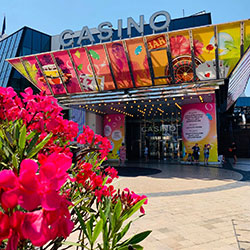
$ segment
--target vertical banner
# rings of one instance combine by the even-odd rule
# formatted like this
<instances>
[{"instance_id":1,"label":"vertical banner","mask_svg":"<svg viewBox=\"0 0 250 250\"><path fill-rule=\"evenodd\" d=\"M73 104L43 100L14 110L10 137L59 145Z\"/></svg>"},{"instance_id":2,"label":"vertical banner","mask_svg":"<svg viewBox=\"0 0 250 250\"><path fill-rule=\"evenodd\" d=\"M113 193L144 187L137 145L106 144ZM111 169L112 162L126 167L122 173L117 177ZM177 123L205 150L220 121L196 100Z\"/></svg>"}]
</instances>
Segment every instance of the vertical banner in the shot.
<instances>
[{"instance_id":1,"label":"vertical banner","mask_svg":"<svg viewBox=\"0 0 250 250\"><path fill-rule=\"evenodd\" d=\"M118 153L119 149L124 141L125 137L125 116L122 114L110 114L104 116L104 136L108 138L110 140L112 147L112 148L109 154L108 155L108 159L117 159L119 158Z\"/></svg>"},{"instance_id":2,"label":"vertical banner","mask_svg":"<svg viewBox=\"0 0 250 250\"><path fill-rule=\"evenodd\" d=\"M72 106L71 109L71 115L70 119L78 124L78 128L79 130L78 135L82 133L83 133L83 126L85 123L85 110L82 108L77 107L79 106Z\"/></svg>"},{"instance_id":3,"label":"vertical banner","mask_svg":"<svg viewBox=\"0 0 250 250\"><path fill-rule=\"evenodd\" d=\"M217 143L217 138L216 115L216 107L215 103L197 103L195 104L190 104L182 106L182 136L185 155L184 160L190 152L192 155L192 147L197 143L200 149L200 155L199 160L200 162L204 161L204 154L203 150L205 144L210 144L211 147L208 162L218 162Z\"/></svg>"}]
</instances>

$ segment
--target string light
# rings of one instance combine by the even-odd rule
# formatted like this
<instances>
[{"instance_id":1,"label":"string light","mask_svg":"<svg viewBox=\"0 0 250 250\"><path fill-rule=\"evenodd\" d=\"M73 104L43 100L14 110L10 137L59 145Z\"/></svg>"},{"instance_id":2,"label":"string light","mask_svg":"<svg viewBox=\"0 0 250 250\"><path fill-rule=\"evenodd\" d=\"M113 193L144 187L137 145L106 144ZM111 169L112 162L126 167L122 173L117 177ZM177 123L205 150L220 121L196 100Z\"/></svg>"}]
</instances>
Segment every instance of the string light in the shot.
<instances>
[{"instance_id":1,"label":"string light","mask_svg":"<svg viewBox=\"0 0 250 250\"><path fill-rule=\"evenodd\" d=\"M174 104L181 110L182 109L180 105L177 103Z\"/></svg>"}]
</instances>

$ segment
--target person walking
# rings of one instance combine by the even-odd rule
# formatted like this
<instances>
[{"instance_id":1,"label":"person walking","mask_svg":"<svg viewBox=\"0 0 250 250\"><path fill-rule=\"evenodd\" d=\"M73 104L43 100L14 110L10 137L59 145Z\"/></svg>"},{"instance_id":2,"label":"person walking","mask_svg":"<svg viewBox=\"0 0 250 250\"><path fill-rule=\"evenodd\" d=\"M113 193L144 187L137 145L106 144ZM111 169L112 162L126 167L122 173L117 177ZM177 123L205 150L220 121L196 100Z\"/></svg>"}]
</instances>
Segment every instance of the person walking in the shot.
<instances>
[{"instance_id":1,"label":"person walking","mask_svg":"<svg viewBox=\"0 0 250 250\"><path fill-rule=\"evenodd\" d=\"M199 161L200 149L197 143L192 147L193 153L194 162L198 164Z\"/></svg>"},{"instance_id":2,"label":"person walking","mask_svg":"<svg viewBox=\"0 0 250 250\"><path fill-rule=\"evenodd\" d=\"M204 153L204 165L208 165L209 153L209 152L211 148L210 144L205 144L204 147L203 151Z\"/></svg>"},{"instance_id":3,"label":"person walking","mask_svg":"<svg viewBox=\"0 0 250 250\"><path fill-rule=\"evenodd\" d=\"M120 165L123 166L125 165L126 155L126 148L124 143L122 143L122 145L119 150L119 160L120 164L118 165L122 164Z\"/></svg>"}]
</instances>

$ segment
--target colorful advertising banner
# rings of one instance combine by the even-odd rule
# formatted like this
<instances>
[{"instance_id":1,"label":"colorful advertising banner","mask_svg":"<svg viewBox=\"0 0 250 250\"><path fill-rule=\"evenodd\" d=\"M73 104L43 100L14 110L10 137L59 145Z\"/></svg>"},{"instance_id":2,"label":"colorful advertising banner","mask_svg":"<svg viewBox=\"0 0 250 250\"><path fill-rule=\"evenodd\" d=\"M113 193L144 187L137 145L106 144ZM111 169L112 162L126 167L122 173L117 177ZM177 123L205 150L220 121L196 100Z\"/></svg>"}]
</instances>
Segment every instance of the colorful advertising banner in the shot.
<instances>
[{"instance_id":1,"label":"colorful advertising banner","mask_svg":"<svg viewBox=\"0 0 250 250\"><path fill-rule=\"evenodd\" d=\"M59 68L62 79L63 80L69 94L70 93L77 93L82 92L75 72L71 61L67 51L59 51L53 53L55 60L56 61Z\"/></svg>"},{"instance_id":2,"label":"colorful advertising banner","mask_svg":"<svg viewBox=\"0 0 250 250\"><path fill-rule=\"evenodd\" d=\"M223 79L228 77L238 62L243 52L247 49L250 44L250 20L229 23L189 29L179 31L169 32L165 34L151 35L144 38L140 37L128 39L123 41L115 41L108 43L100 44L48 53L48 52L37 55L43 68L41 70L37 64L35 56L26 56L22 57L25 67L22 66L21 60L13 59L7 59L16 69L35 85L42 90L46 89L46 93L50 95L44 74L49 82L50 87L55 95L64 95L68 93L90 92L139 87L152 86L152 81L150 72L154 74L154 85L160 85L181 84L196 81L205 81L217 79L216 71L218 74L218 78ZM59 68L59 73L50 54L54 55ZM215 59L216 46L218 46L218 65ZM78 76L77 77L71 60L72 57ZM60 75L64 80L65 89L61 81ZM171 59L168 55L167 51L171 51ZM194 79L194 67L196 72L196 79ZM169 45L167 42L167 35L169 38ZM215 32L217 32L217 40L216 37ZM193 49L193 54L191 48L191 44ZM172 80L172 72L174 76Z\"/></svg>"},{"instance_id":3,"label":"colorful advertising banner","mask_svg":"<svg viewBox=\"0 0 250 250\"><path fill-rule=\"evenodd\" d=\"M34 63L33 66L27 61L24 61L24 65L26 66L27 72L26 71L20 59L15 59L10 62L13 67L28 80L30 81L29 77L31 78L32 82L36 87L42 91L46 91L44 92L48 95L51 95L51 93L50 91L46 85L46 83L41 82L37 81L35 75L36 77L36 67ZM26 73L29 72L29 75ZM35 71L34 73L34 69L35 67ZM29 70L32 69L33 67L33 70Z\"/></svg>"},{"instance_id":4,"label":"colorful advertising banner","mask_svg":"<svg viewBox=\"0 0 250 250\"><path fill-rule=\"evenodd\" d=\"M193 152L192 147L197 143L200 149L200 154L199 161L202 162L204 161L204 151L203 151L205 144L209 144L211 148L208 161L211 162L218 162L217 143L217 139L216 116L216 107L215 103L197 103L195 104L190 104L182 106L182 129L183 149L183 153L184 159L187 159L188 154L192 154Z\"/></svg>"},{"instance_id":5,"label":"colorful advertising banner","mask_svg":"<svg viewBox=\"0 0 250 250\"><path fill-rule=\"evenodd\" d=\"M121 146L124 141L125 135L125 116L122 114L110 114L104 116L104 136L108 138L110 140L112 147L111 151L108 155L108 159L119 159L119 150Z\"/></svg>"},{"instance_id":6,"label":"colorful advertising banner","mask_svg":"<svg viewBox=\"0 0 250 250\"><path fill-rule=\"evenodd\" d=\"M103 45L94 45L96 46L91 46L87 48L90 55L90 59L92 62L95 72L97 80L99 85L99 89L102 90L110 90L115 89L115 87L111 74L109 67L108 61L106 55Z\"/></svg>"},{"instance_id":7,"label":"colorful advertising banner","mask_svg":"<svg viewBox=\"0 0 250 250\"><path fill-rule=\"evenodd\" d=\"M163 77L167 75L169 75L168 69L168 65L167 50L153 50L156 49L167 48L167 44L165 35L160 35L156 36L151 36L147 37L147 44L148 50L149 50L153 68L154 76L157 77ZM167 84L171 82L171 79L167 78L163 78L161 79L155 79L155 85Z\"/></svg>"},{"instance_id":8,"label":"colorful advertising banner","mask_svg":"<svg viewBox=\"0 0 250 250\"><path fill-rule=\"evenodd\" d=\"M38 55L38 57L37 57L41 65L41 70L40 67L37 67L37 78L41 81L45 83L46 83L46 78L54 94L57 95L66 94L66 91L60 78L59 73L55 64L50 54L44 54L42 55ZM61 69L60 72L63 76L64 74L64 73ZM60 63L59 60L57 63L61 64Z\"/></svg>"},{"instance_id":9,"label":"colorful advertising banner","mask_svg":"<svg viewBox=\"0 0 250 250\"><path fill-rule=\"evenodd\" d=\"M78 48L76 49L71 49L70 52L72 58L74 62L76 69L77 70L81 85L84 92L97 91L98 91L98 87L95 81L95 80L91 66L89 62L87 54L85 50L85 48ZM103 90L103 87L100 87L100 90Z\"/></svg>"},{"instance_id":10,"label":"colorful advertising banner","mask_svg":"<svg viewBox=\"0 0 250 250\"><path fill-rule=\"evenodd\" d=\"M125 51L122 42L115 42L107 44L108 53L110 58L111 64L115 78L118 89L131 88L133 88L133 84L132 82L128 64Z\"/></svg>"},{"instance_id":11,"label":"colorful advertising banner","mask_svg":"<svg viewBox=\"0 0 250 250\"><path fill-rule=\"evenodd\" d=\"M173 68L175 78L175 82L178 83L185 82L189 82L194 80L193 69L193 65L191 55L190 42L189 35L188 31L183 31L181 32L174 32L169 34L170 43L170 47L171 51Z\"/></svg>"},{"instance_id":12,"label":"colorful advertising banner","mask_svg":"<svg viewBox=\"0 0 250 250\"><path fill-rule=\"evenodd\" d=\"M142 38L138 38L140 39L127 40L126 42L127 46L133 73L133 76L135 80L135 83L137 87L150 86L152 85L152 81L150 75L149 67L147 57L146 50Z\"/></svg>"}]
</instances>

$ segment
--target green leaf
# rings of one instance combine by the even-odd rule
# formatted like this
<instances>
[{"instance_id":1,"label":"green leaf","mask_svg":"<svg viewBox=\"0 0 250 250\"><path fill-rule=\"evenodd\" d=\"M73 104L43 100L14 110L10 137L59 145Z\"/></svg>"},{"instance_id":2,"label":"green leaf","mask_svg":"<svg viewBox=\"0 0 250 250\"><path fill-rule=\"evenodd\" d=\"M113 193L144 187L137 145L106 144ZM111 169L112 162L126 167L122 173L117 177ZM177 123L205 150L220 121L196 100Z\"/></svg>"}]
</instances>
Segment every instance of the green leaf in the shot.
<instances>
[{"instance_id":1,"label":"green leaf","mask_svg":"<svg viewBox=\"0 0 250 250\"><path fill-rule=\"evenodd\" d=\"M29 141L33 136L37 134L37 133L33 131L32 130L28 136L27 134L26 141Z\"/></svg>"},{"instance_id":2,"label":"green leaf","mask_svg":"<svg viewBox=\"0 0 250 250\"><path fill-rule=\"evenodd\" d=\"M132 222L131 220L123 229L122 231L117 234L117 242L119 242L124 236L128 231Z\"/></svg>"},{"instance_id":3,"label":"green leaf","mask_svg":"<svg viewBox=\"0 0 250 250\"><path fill-rule=\"evenodd\" d=\"M28 153L27 158L31 158L39 152L46 144L50 139L51 138L53 134L52 133L48 134L38 145L37 144L35 148Z\"/></svg>"},{"instance_id":4,"label":"green leaf","mask_svg":"<svg viewBox=\"0 0 250 250\"><path fill-rule=\"evenodd\" d=\"M139 245L132 245L133 247L134 248L138 250L143 250L143 247Z\"/></svg>"},{"instance_id":5,"label":"green leaf","mask_svg":"<svg viewBox=\"0 0 250 250\"><path fill-rule=\"evenodd\" d=\"M17 170L18 167L18 162L17 158L15 154L13 154L12 157L12 163Z\"/></svg>"},{"instance_id":6,"label":"green leaf","mask_svg":"<svg viewBox=\"0 0 250 250\"><path fill-rule=\"evenodd\" d=\"M26 125L23 125L20 131L19 139L18 144L21 150L23 150L25 146L26 140Z\"/></svg>"},{"instance_id":7,"label":"green leaf","mask_svg":"<svg viewBox=\"0 0 250 250\"><path fill-rule=\"evenodd\" d=\"M30 143L28 144L27 151L26 149L27 154L33 149L39 138L39 134L35 134L35 135L32 139Z\"/></svg>"},{"instance_id":8,"label":"green leaf","mask_svg":"<svg viewBox=\"0 0 250 250\"><path fill-rule=\"evenodd\" d=\"M92 242L94 243L102 230L103 226L103 221L101 218L100 220L96 225L93 232Z\"/></svg>"},{"instance_id":9,"label":"green leaf","mask_svg":"<svg viewBox=\"0 0 250 250\"><path fill-rule=\"evenodd\" d=\"M140 242L146 238L152 231L150 229L149 231L145 231L141 233L135 235L128 240L127 239L124 243L123 242L121 246L126 245L131 245L136 244Z\"/></svg>"},{"instance_id":10,"label":"green leaf","mask_svg":"<svg viewBox=\"0 0 250 250\"><path fill-rule=\"evenodd\" d=\"M147 199L144 199L140 201L135 204L134 206L124 213L124 214L121 218L122 221L124 221L130 217L137 211L139 210L142 205L143 205L146 200Z\"/></svg>"},{"instance_id":11,"label":"green leaf","mask_svg":"<svg viewBox=\"0 0 250 250\"><path fill-rule=\"evenodd\" d=\"M143 250L143 247L139 245L132 245L133 249L139 250ZM128 246L130 245L127 245L125 246L120 247L114 249L116 250L128 250Z\"/></svg>"},{"instance_id":12,"label":"green leaf","mask_svg":"<svg viewBox=\"0 0 250 250\"><path fill-rule=\"evenodd\" d=\"M81 229L82 229L84 234L85 234L88 239L89 239L89 236L87 232L85 223L81 215L81 214L77 208L78 207L74 207L75 210L77 214L78 219L80 223Z\"/></svg>"},{"instance_id":13,"label":"green leaf","mask_svg":"<svg viewBox=\"0 0 250 250\"><path fill-rule=\"evenodd\" d=\"M61 243L64 245L75 246L81 246L81 244L79 243L77 243L66 241Z\"/></svg>"},{"instance_id":14,"label":"green leaf","mask_svg":"<svg viewBox=\"0 0 250 250\"><path fill-rule=\"evenodd\" d=\"M116 220L117 222L120 217L121 212L122 208L121 202L122 201L118 200L115 206L113 215L112 222L112 223L115 228Z\"/></svg>"}]
</instances>

